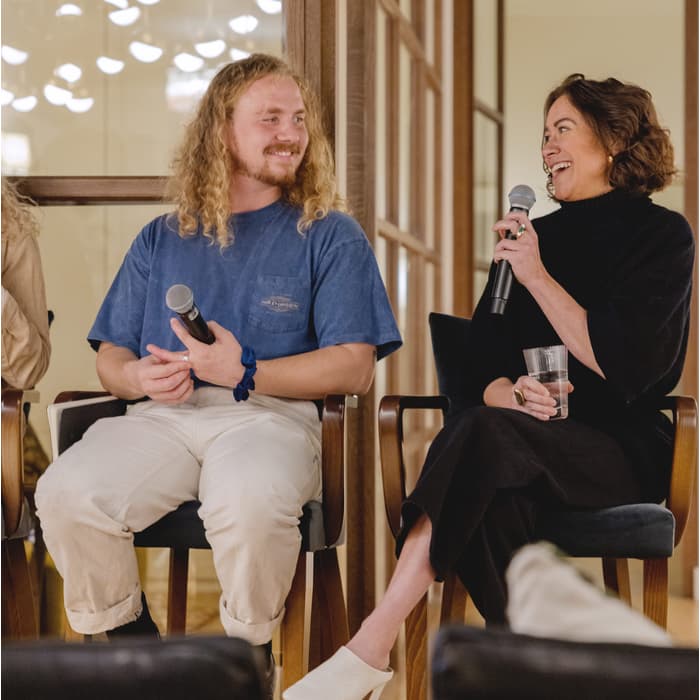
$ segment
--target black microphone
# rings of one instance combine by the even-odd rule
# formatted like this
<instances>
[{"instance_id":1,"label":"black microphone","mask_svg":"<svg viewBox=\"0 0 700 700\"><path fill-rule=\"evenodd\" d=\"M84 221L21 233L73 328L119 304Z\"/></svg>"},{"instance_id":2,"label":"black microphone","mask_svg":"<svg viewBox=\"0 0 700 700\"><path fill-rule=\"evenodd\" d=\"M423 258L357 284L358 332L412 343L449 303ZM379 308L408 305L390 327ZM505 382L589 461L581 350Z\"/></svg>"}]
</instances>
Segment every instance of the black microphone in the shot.
<instances>
[{"instance_id":1,"label":"black microphone","mask_svg":"<svg viewBox=\"0 0 700 700\"><path fill-rule=\"evenodd\" d=\"M190 334L199 341L208 344L213 344L215 339L194 302L193 294L190 288L182 284L175 284L169 288L166 294L166 304L168 308L177 313Z\"/></svg>"},{"instance_id":2,"label":"black microphone","mask_svg":"<svg viewBox=\"0 0 700 700\"><path fill-rule=\"evenodd\" d=\"M510 264L506 259L498 262L491 293L491 313L502 315L510 295L513 279L513 272ZM510 212L521 211L528 215L530 208L534 205L536 197L532 188L526 185L516 185L507 196L511 205ZM508 238L516 238L510 231L507 235Z\"/></svg>"}]
</instances>

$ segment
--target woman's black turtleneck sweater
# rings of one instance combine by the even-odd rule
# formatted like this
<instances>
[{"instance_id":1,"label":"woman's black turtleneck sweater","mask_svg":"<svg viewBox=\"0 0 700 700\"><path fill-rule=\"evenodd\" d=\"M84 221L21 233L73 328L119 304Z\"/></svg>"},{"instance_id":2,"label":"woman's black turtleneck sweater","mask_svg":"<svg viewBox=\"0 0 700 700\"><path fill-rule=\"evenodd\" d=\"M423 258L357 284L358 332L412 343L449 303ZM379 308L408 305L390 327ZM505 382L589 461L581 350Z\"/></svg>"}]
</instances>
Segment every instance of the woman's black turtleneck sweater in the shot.
<instances>
[{"instance_id":1,"label":"woman's black turtleneck sweater","mask_svg":"<svg viewBox=\"0 0 700 700\"><path fill-rule=\"evenodd\" d=\"M618 438L631 459L649 462L668 454L669 426L655 407L659 398L674 389L682 371L688 336L695 239L683 216L653 203L649 198L614 190L596 198L563 204L559 210L532 221L538 236L542 262L547 271L587 312L589 333L595 357L607 379L603 379L569 354L569 378L575 389L569 398L569 419L593 425ZM496 266L492 266L489 283L475 311L470 333L473 354L470 359L472 399L481 403L484 388L493 380L504 375L514 381L526 372L521 349L562 343L529 291L515 283L504 316L489 313L490 287ZM650 463L641 470L659 470Z\"/></svg>"}]
</instances>

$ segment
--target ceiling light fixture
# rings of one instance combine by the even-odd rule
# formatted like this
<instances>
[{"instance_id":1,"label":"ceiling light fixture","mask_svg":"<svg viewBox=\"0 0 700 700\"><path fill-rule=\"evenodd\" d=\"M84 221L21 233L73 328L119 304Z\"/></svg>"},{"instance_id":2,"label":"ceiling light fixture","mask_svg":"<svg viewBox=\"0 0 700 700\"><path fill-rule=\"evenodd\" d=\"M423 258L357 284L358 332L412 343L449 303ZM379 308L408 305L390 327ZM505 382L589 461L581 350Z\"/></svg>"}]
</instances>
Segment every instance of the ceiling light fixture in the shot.
<instances>
[{"instance_id":1,"label":"ceiling light fixture","mask_svg":"<svg viewBox=\"0 0 700 700\"><path fill-rule=\"evenodd\" d=\"M182 71L188 73L198 71L204 64L204 60L200 57L185 52L181 52L176 55L173 60L174 64Z\"/></svg>"},{"instance_id":2,"label":"ceiling light fixture","mask_svg":"<svg viewBox=\"0 0 700 700\"><path fill-rule=\"evenodd\" d=\"M197 52L198 53L205 58L215 58L222 54L226 48L226 43L221 39L216 39L210 41L194 43L194 47Z\"/></svg>"},{"instance_id":3,"label":"ceiling light fixture","mask_svg":"<svg viewBox=\"0 0 700 700\"><path fill-rule=\"evenodd\" d=\"M106 74L111 75L117 74L123 70L125 63L123 61L105 56L99 56L96 60L96 64L100 71Z\"/></svg>"},{"instance_id":4,"label":"ceiling light fixture","mask_svg":"<svg viewBox=\"0 0 700 700\"><path fill-rule=\"evenodd\" d=\"M72 92L66 88L62 88L52 83L47 83L43 89L44 96L49 103L55 106L64 106L72 96Z\"/></svg>"},{"instance_id":5,"label":"ceiling light fixture","mask_svg":"<svg viewBox=\"0 0 700 700\"><path fill-rule=\"evenodd\" d=\"M0 92L0 106L6 106L10 104L14 99L14 95L11 91L1 87Z\"/></svg>"},{"instance_id":6,"label":"ceiling light fixture","mask_svg":"<svg viewBox=\"0 0 700 700\"><path fill-rule=\"evenodd\" d=\"M158 60L163 55L163 49L144 41L132 41L129 45L129 50L132 56L138 60L145 63L152 63Z\"/></svg>"},{"instance_id":7,"label":"ceiling light fixture","mask_svg":"<svg viewBox=\"0 0 700 700\"><path fill-rule=\"evenodd\" d=\"M119 26L129 26L138 20L141 15L141 11L136 5L125 9L117 10L110 12L108 16L111 22Z\"/></svg>"},{"instance_id":8,"label":"ceiling light fixture","mask_svg":"<svg viewBox=\"0 0 700 700\"><path fill-rule=\"evenodd\" d=\"M72 113L84 113L90 110L94 104L94 99L89 96L84 89L79 92L77 96L73 96L66 102L66 106Z\"/></svg>"},{"instance_id":9,"label":"ceiling light fixture","mask_svg":"<svg viewBox=\"0 0 700 700\"><path fill-rule=\"evenodd\" d=\"M282 9L282 4L281 0L256 0L256 3L260 9L264 12L268 14L279 14Z\"/></svg>"},{"instance_id":10,"label":"ceiling light fixture","mask_svg":"<svg viewBox=\"0 0 700 700\"><path fill-rule=\"evenodd\" d=\"M232 60L235 61L241 60L247 58L251 55L250 53L236 48L232 48L229 53Z\"/></svg>"},{"instance_id":11,"label":"ceiling light fixture","mask_svg":"<svg viewBox=\"0 0 700 700\"><path fill-rule=\"evenodd\" d=\"M160 0L138 0L141 4L145 5L150 6L157 4Z\"/></svg>"},{"instance_id":12,"label":"ceiling light fixture","mask_svg":"<svg viewBox=\"0 0 700 700\"><path fill-rule=\"evenodd\" d=\"M23 112L29 112L35 108L38 101L36 97L32 95L21 98L17 98L12 102L12 106L16 111Z\"/></svg>"},{"instance_id":13,"label":"ceiling light fixture","mask_svg":"<svg viewBox=\"0 0 700 700\"><path fill-rule=\"evenodd\" d=\"M119 8L120 9L126 9L128 6L128 0L105 0L106 3L110 4Z\"/></svg>"},{"instance_id":14,"label":"ceiling light fixture","mask_svg":"<svg viewBox=\"0 0 700 700\"><path fill-rule=\"evenodd\" d=\"M59 17L62 16L82 16L82 10L78 5L71 3L65 3L58 8L55 13L55 16Z\"/></svg>"},{"instance_id":15,"label":"ceiling light fixture","mask_svg":"<svg viewBox=\"0 0 700 700\"><path fill-rule=\"evenodd\" d=\"M229 21L229 27L235 32L239 34L247 34L253 32L258 25L259 21L254 15L241 15Z\"/></svg>"},{"instance_id":16,"label":"ceiling light fixture","mask_svg":"<svg viewBox=\"0 0 700 700\"><path fill-rule=\"evenodd\" d=\"M0 50L0 54L5 62L12 65L21 65L26 61L29 55L28 52L26 52L4 44Z\"/></svg>"},{"instance_id":17,"label":"ceiling light fixture","mask_svg":"<svg viewBox=\"0 0 700 700\"><path fill-rule=\"evenodd\" d=\"M70 63L66 63L55 69L54 74L69 83L77 82L82 77L82 69L77 65Z\"/></svg>"}]
</instances>

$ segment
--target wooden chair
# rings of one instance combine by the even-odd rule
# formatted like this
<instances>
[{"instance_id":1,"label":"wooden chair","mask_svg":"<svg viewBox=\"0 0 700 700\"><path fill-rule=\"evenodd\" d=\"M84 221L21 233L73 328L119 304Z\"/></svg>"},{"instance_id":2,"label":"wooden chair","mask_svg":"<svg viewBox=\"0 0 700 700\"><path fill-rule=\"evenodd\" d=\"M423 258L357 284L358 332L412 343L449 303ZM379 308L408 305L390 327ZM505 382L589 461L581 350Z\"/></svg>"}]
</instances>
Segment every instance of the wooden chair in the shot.
<instances>
[{"instance_id":1,"label":"wooden chair","mask_svg":"<svg viewBox=\"0 0 700 700\"><path fill-rule=\"evenodd\" d=\"M627 559L634 558L643 560L643 609L645 614L662 627L666 626L668 599L668 560L681 539L689 514L697 468L697 404L692 397L670 396L664 399L660 408L670 410L675 429L672 474L665 506L645 503L588 511L553 512L546 514L538 525L537 538L551 541L572 557L601 557L606 586L627 603L631 602ZM386 396L381 400L379 410L379 438L385 506L391 531L396 538L400 528L400 509L406 494L403 449L403 415L406 410L425 409L440 410L445 416L449 411L462 409L464 368L468 351L469 320L431 312L430 325L440 396ZM409 700L427 697L427 626L426 599L414 609L406 623L407 687ZM464 620L467 594L457 577L451 574L444 582L440 623Z\"/></svg>"},{"instance_id":2,"label":"wooden chair","mask_svg":"<svg viewBox=\"0 0 700 700\"><path fill-rule=\"evenodd\" d=\"M9 387L2 387L1 445L2 455L2 504L3 526L2 551L2 637L12 639L35 639L39 634L36 582L31 575L31 567L25 551L25 539L31 518L25 496L24 477L24 457L23 440L26 422L23 407L25 403L38 401L38 392L20 390Z\"/></svg>"},{"instance_id":3,"label":"wooden chair","mask_svg":"<svg viewBox=\"0 0 700 700\"><path fill-rule=\"evenodd\" d=\"M302 545L292 586L286 601L286 612L281 626L282 668L282 688L286 688L328 657L349 638L347 618L338 563L336 547L343 540L344 496L344 418L346 407L356 406L356 397L329 395L324 399L322 411L322 459L323 501L306 503L300 525ZM209 549L202 522L197 515L198 501L184 504L142 532L135 534L135 546L170 548L170 557L167 626L168 635L185 633L188 559L190 549ZM102 392L61 392L49 409L54 455L59 454L81 437L88 427L99 418L123 414L126 403ZM308 617L305 601L307 584L307 554L313 561L311 613Z\"/></svg>"}]
</instances>

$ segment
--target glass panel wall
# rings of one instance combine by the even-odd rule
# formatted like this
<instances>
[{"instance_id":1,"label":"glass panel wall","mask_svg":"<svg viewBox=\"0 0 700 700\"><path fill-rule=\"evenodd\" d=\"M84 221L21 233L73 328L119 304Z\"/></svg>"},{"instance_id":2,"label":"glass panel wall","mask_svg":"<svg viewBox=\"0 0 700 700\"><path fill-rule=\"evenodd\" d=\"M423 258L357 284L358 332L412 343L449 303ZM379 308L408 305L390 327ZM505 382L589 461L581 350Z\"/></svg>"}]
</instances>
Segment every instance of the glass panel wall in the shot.
<instances>
[{"instance_id":1,"label":"glass panel wall","mask_svg":"<svg viewBox=\"0 0 700 700\"><path fill-rule=\"evenodd\" d=\"M502 212L503 162L503 87L501 83L503 47L502 24L503 0L475 0L473 5L474 37L473 56L474 80L473 147L474 151L473 170L473 298L475 306L485 287L492 258L496 235L491 228Z\"/></svg>"},{"instance_id":2,"label":"glass panel wall","mask_svg":"<svg viewBox=\"0 0 700 700\"><path fill-rule=\"evenodd\" d=\"M2 0L2 175L61 176L166 175L175 149L201 95L220 66L256 50L282 56L284 26L281 0L209 0L197 4L184 0L99 0L65 4L51 0ZM149 220L170 208L165 204L149 206L118 206L44 207L38 212L41 232L39 240L46 280L48 304L56 316L50 332L53 350L49 371L38 387L42 403L31 412L31 421L43 446L48 450L49 441L45 407L60 391L69 388L98 389L94 355L85 340L98 308L132 240Z\"/></svg>"},{"instance_id":3,"label":"glass panel wall","mask_svg":"<svg viewBox=\"0 0 700 700\"><path fill-rule=\"evenodd\" d=\"M282 55L283 18L281 0L210 0L195 4L188 0L146 1L108 0L62 4L53 0L2 0L2 133L3 173L23 175L104 175L165 174L184 122L188 120L197 101L220 66L255 51Z\"/></svg>"},{"instance_id":4,"label":"glass panel wall","mask_svg":"<svg viewBox=\"0 0 700 700\"><path fill-rule=\"evenodd\" d=\"M477 112L474 116L474 275L474 299L478 300L483 290L493 256L493 251L497 235L490 229L498 219L500 214L499 188L500 176L498 165L498 136L499 124Z\"/></svg>"}]
</instances>

